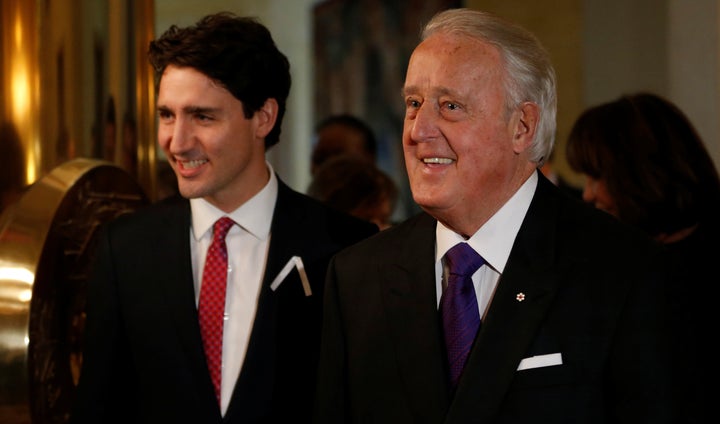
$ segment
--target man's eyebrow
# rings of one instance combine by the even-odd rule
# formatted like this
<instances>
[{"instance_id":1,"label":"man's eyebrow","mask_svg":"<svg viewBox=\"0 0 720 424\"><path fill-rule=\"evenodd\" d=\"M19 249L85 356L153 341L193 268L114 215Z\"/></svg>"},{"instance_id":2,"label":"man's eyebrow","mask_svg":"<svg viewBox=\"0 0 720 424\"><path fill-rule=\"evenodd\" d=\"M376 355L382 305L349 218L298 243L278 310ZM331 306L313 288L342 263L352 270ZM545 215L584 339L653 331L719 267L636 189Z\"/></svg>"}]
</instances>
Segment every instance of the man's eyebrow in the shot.
<instances>
[{"instance_id":1,"label":"man's eyebrow","mask_svg":"<svg viewBox=\"0 0 720 424\"><path fill-rule=\"evenodd\" d=\"M182 108L182 113L191 115L194 114L198 114L202 115L205 114L209 115L217 113L221 109L216 107L192 106L187 106ZM175 114L175 110L165 105L157 105L157 111L164 113Z\"/></svg>"},{"instance_id":2,"label":"man's eyebrow","mask_svg":"<svg viewBox=\"0 0 720 424\"><path fill-rule=\"evenodd\" d=\"M412 94L418 91L418 88L415 86L406 86L401 89L401 94L402 96L406 96L410 94Z\"/></svg>"},{"instance_id":3,"label":"man's eyebrow","mask_svg":"<svg viewBox=\"0 0 720 424\"><path fill-rule=\"evenodd\" d=\"M213 107L193 106L188 106L183 108L183 112L190 114L210 114L218 111L220 109L218 108Z\"/></svg>"},{"instance_id":4,"label":"man's eyebrow","mask_svg":"<svg viewBox=\"0 0 720 424\"><path fill-rule=\"evenodd\" d=\"M435 96L441 96L446 95L457 96L458 94L457 92L447 87L436 87L431 90L431 94ZM403 96L416 94L421 91L419 86L407 86L402 89L401 92Z\"/></svg>"}]
</instances>

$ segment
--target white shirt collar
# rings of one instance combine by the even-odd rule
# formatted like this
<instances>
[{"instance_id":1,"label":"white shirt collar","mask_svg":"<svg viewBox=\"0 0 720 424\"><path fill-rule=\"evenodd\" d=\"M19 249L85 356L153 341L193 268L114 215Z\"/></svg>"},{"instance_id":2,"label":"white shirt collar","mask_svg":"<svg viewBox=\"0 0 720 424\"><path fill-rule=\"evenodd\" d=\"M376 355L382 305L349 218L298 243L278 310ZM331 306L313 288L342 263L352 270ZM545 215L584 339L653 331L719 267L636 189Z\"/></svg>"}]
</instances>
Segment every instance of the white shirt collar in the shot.
<instances>
[{"instance_id":1,"label":"white shirt collar","mask_svg":"<svg viewBox=\"0 0 720 424\"><path fill-rule=\"evenodd\" d=\"M526 214L538 183L537 173L533 172L527 180L507 202L474 234L467 241L485 260L487 264L502 274L517 234ZM466 241L463 237L449 229L438 221L436 228L436 262L440 261L447 251L459 242Z\"/></svg>"},{"instance_id":2,"label":"white shirt collar","mask_svg":"<svg viewBox=\"0 0 720 424\"><path fill-rule=\"evenodd\" d=\"M278 182L273 169L269 162L265 162L270 176L268 183L255 195L238 208L228 214L217 208L202 198L190 199L190 203L192 215L192 232L195 239L199 240L213 225L221 217L228 216L245 230L259 239L265 239L269 236L271 223L278 192Z\"/></svg>"}]
</instances>

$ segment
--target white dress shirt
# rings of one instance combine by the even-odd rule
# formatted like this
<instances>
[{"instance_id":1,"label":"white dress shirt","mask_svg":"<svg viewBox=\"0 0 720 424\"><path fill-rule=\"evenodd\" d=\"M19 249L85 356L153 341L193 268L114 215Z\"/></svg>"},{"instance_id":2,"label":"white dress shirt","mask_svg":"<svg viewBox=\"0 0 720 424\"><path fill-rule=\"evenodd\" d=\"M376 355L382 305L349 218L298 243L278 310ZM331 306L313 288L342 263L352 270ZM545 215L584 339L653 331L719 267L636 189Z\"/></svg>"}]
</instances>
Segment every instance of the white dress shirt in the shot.
<instances>
[{"instance_id":1,"label":"white dress shirt","mask_svg":"<svg viewBox=\"0 0 720 424\"><path fill-rule=\"evenodd\" d=\"M447 280L447 271L443 263L443 258L447 251L455 245L461 242L466 242L479 254L483 257L486 263L473 274L472 278L477 300L480 316L484 319L490 303L509 256L517 234L526 214L537 186L538 179L537 174L533 173L511 198L474 234L467 240L438 222L436 228L436 257L435 262L437 303L439 307L442 292Z\"/></svg>"},{"instance_id":2,"label":"white dress shirt","mask_svg":"<svg viewBox=\"0 0 720 424\"><path fill-rule=\"evenodd\" d=\"M264 188L232 213L227 214L202 199L191 199L192 223L190 235L196 306L198 303L203 272L207 251L212 241L212 228L216 220L227 215L236 223L230 230L226 238L228 253L228 275L223 336L221 394L221 413L225 414L245 357L255 317L260 289L265 269L270 238L270 228L278 191L278 183L271 165L267 163L270 179Z\"/></svg>"}]
</instances>

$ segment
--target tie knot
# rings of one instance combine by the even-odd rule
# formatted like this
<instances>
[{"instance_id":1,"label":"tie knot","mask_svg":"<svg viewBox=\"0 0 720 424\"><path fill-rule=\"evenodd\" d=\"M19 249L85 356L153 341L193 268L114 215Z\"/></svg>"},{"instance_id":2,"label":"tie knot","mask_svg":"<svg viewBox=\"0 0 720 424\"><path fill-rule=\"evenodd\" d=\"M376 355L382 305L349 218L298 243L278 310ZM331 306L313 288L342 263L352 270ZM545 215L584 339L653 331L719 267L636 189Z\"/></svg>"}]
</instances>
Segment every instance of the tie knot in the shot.
<instances>
[{"instance_id":1,"label":"tie knot","mask_svg":"<svg viewBox=\"0 0 720 424\"><path fill-rule=\"evenodd\" d=\"M214 225L213 230L213 238L216 240L224 240L232 225L233 227L234 221L230 218L226 216L217 220Z\"/></svg>"},{"instance_id":2,"label":"tie knot","mask_svg":"<svg viewBox=\"0 0 720 424\"><path fill-rule=\"evenodd\" d=\"M467 243L462 242L451 248L445 255L446 263L451 274L470 276L485 263L484 259Z\"/></svg>"}]
</instances>

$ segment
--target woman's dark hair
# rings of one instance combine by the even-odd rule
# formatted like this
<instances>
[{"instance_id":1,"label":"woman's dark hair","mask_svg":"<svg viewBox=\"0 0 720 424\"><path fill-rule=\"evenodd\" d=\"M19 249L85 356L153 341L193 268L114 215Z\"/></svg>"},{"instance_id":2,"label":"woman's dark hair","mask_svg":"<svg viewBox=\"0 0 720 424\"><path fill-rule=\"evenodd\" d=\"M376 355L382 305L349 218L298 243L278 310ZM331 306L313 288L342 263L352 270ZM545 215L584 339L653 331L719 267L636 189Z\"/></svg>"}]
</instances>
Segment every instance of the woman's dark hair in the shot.
<instances>
[{"instance_id":1,"label":"woman's dark hair","mask_svg":"<svg viewBox=\"0 0 720 424\"><path fill-rule=\"evenodd\" d=\"M572 169L605 183L608 193L614 201L619 219L642 229L651 236L670 234L709 220L717 220L720 207L720 180L712 160L696 130L680 109L670 102L654 94L640 93L621 97L617 100L588 109L577 119L570 133L566 150L568 162Z\"/></svg>"},{"instance_id":2,"label":"woman's dark hair","mask_svg":"<svg viewBox=\"0 0 720 424\"><path fill-rule=\"evenodd\" d=\"M274 127L265 140L266 149L278 143L291 83L289 63L285 55L278 50L268 29L253 18L236 16L228 11L206 16L194 25L182 28L173 25L158 38L150 43L148 55L158 81L168 65L193 68L206 75L230 91L243 105L245 116L249 118L262 107L267 99L272 98L278 102L278 116Z\"/></svg>"}]
</instances>

